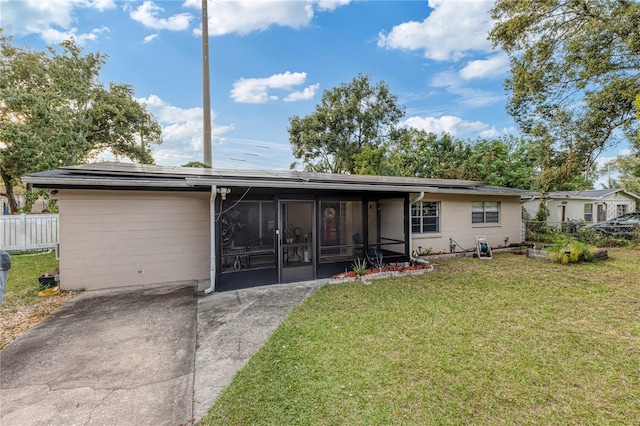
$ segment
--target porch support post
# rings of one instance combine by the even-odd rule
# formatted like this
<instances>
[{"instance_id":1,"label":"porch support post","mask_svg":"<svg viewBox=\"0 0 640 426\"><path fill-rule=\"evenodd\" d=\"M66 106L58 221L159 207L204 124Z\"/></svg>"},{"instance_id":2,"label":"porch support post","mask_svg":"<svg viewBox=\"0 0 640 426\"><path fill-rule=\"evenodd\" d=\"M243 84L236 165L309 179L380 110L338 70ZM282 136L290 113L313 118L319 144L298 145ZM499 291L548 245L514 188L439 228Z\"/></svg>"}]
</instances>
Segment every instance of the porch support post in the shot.
<instances>
[{"instance_id":1,"label":"porch support post","mask_svg":"<svg viewBox=\"0 0 640 426\"><path fill-rule=\"evenodd\" d=\"M215 288L216 276L216 250L217 246L216 241L216 222L215 213L216 211L215 204L217 193L217 189L216 185L211 185L210 206L210 286L204 290L205 295L213 292Z\"/></svg>"},{"instance_id":2,"label":"porch support post","mask_svg":"<svg viewBox=\"0 0 640 426\"><path fill-rule=\"evenodd\" d=\"M409 221L409 225L408 227L409 231L408 236L409 234L409 258L413 258L413 238L412 234L411 211L411 207L415 204L419 202L424 198L425 192L423 191L415 198L410 200L407 216Z\"/></svg>"}]
</instances>

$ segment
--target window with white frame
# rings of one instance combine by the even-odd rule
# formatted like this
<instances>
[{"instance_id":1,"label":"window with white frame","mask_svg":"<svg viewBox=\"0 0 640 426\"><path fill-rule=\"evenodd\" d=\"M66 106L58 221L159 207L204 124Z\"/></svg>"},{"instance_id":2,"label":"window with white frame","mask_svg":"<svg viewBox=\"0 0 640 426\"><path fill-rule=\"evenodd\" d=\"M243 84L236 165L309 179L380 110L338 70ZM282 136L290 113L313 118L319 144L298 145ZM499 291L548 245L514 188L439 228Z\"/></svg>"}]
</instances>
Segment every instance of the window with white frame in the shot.
<instances>
[{"instance_id":1,"label":"window with white frame","mask_svg":"<svg viewBox=\"0 0 640 426\"><path fill-rule=\"evenodd\" d=\"M472 202L472 224L482 224L499 223L499 217L500 203L494 201L490 202Z\"/></svg>"},{"instance_id":2,"label":"window with white frame","mask_svg":"<svg viewBox=\"0 0 640 426\"><path fill-rule=\"evenodd\" d=\"M592 222L593 220L593 204L589 203L585 204L584 205L584 220L587 222Z\"/></svg>"},{"instance_id":3,"label":"window with white frame","mask_svg":"<svg viewBox=\"0 0 640 426\"><path fill-rule=\"evenodd\" d=\"M627 208L628 208L627 204L620 204L616 205L616 217L623 215L627 213Z\"/></svg>"},{"instance_id":4,"label":"window with white frame","mask_svg":"<svg viewBox=\"0 0 640 426\"><path fill-rule=\"evenodd\" d=\"M440 202L419 202L411 205L411 213L412 233L440 233L440 228L439 218L440 216Z\"/></svg>"}]
</instances>

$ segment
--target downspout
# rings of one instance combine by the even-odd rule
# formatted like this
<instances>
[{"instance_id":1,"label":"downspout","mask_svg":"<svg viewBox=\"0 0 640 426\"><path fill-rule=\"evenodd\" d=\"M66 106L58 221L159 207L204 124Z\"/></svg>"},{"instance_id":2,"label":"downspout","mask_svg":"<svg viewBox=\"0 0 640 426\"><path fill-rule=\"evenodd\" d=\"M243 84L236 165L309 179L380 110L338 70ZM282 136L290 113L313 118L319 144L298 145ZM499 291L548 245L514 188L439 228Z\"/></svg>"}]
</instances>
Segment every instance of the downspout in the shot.
<instances>
[{"instance_id":1,"label":"downspout","mask_svg":"<svg viewBox=\"0 0 640 426\"><path fill-rule=\"evenodd\" d=\"M205 294L209 294L213 292L215 288L216 274L216 225L215 214L216 210L215 206L215 202L217 194L217 189L216 185L211 185L210 208L210 286L206 289L204 291Z\"/></svg>"},{"instance_id":2,"label":"downspout","mask_svg":"<svg viewBox=\"0 0 640 426\"><path fill-rule=\"evenodd\" d=\"M410 219L409 234L409 251L410 259L412 260L416 260L418 259L413 257L413 237L412 232L411 219ZM410 217L411 213L411 206L419 202L424 198L425 192L423 191L421 192L420 192L418 196L410 201L409 208L409 213L408 211L409 217Z\"/></svg>"}]
</instances>

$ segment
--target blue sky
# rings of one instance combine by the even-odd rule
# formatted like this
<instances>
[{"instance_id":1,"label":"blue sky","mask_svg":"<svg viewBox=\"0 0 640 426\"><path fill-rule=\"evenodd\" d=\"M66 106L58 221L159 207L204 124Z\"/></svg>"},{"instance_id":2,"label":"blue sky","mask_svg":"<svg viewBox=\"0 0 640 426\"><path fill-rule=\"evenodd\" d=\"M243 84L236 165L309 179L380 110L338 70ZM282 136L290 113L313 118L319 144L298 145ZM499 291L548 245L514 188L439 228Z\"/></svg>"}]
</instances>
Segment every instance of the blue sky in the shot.
<instances>
[{"instance_id":1,"label":"blue sky","mask_svg":"<svg viewBox=\"0 0 640 426\"><path fill-rule=\"evenodd\" d=\"M293 161L287 131L290 117L309 115L320 102L322 92L349 82L360 73L370 75L373 83L384 81L406 110L403 124L436 133L447 132L462 139L517 134L517 127L505 111L507 96L502 86L508 70L508 60L502 52L494 50L486 36L492 25L488 12L494 2L479 0L385 1L314 0L276 1L244 0L238 1L208 0L213 133L213 163L216 168L288 169ZM153 150L157 164L178 165L191 161L202 161L202 97L201 0L149 1L80 0L0 0L0 20L6 34L14 35L16 43L39 49L73 36L86 52L101 51L109 56L100 76L105 83L111 81L133 85L137 96L163 126L164 143Z\"/></svg>"}]
</instances>

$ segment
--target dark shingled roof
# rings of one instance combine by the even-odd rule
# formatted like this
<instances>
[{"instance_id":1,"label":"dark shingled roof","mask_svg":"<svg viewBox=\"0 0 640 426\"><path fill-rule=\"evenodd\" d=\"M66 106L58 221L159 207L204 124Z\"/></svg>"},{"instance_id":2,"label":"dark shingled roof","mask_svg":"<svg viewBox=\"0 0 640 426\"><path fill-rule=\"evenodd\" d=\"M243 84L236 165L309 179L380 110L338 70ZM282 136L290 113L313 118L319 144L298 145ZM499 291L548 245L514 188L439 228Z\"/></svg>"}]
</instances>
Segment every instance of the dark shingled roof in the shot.
<instances>
[{"instance_id":1,"label":"dark shingled roof","mask_svg":"<svg viewBox=\"0 0 640 426\"><path fill-rule=\"evenodd\" d=\"M76 166L62 167L58 169L26 175L21 180L41 188L131 188L180 189L186 190L203 189L212 185L239 187L272 188L295 188L374 191L417 192L463 194L474 194L520 196L532 193L516 189L492 186L475 181L448 179L431 179L412 177L399 177L281 171L233 169L229 170L164 166L111 162L101 162Z\"/></svg>"},{"instance_id":2,"label":"dark shingled roof","mask_svg":"<svg viewBox=\"0 0 640 426\"><path fill-rule=\"evenodd\" d=\"M577 199L598 200L615 193L623 193L628 195L633 198L640 199L640 196L627 191L623 189L602 189L600 190L592 190L572 191L568 191L550 192L547 196L548 199Z\"/></svg>"}]
</instances>

